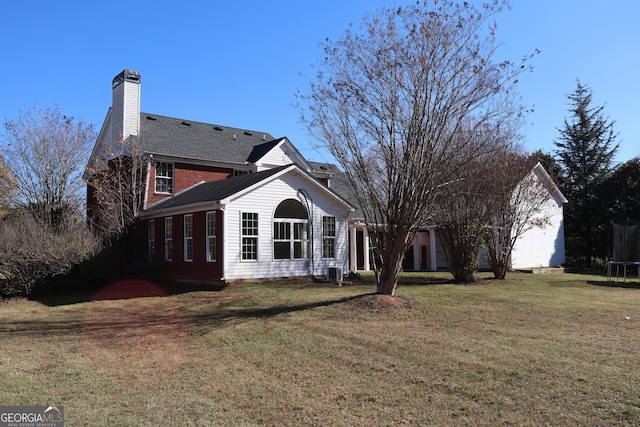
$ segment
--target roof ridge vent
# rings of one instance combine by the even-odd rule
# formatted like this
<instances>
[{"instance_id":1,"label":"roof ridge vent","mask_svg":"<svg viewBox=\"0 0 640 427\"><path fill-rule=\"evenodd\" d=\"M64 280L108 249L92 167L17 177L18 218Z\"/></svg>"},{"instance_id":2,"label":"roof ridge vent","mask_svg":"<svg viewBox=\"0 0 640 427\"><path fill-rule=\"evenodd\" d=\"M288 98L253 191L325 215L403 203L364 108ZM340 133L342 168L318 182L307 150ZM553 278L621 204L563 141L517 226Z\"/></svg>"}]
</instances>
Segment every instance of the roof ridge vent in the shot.
<instances>
[{"instance_id":1,"label":"roof ridge vent","mask_svg":"<svg viewBox=\"0 0 640 427\"><path fill-rule=\"evenodd\" d=\"M157 118L150 115L147 115L146 119L149 120L156 121L157 119Z\"/></svg>"},{"instance_id":2,"label":"roof ridge vent","mask_svg":"<svg viewBox=\"0 0 640 427\"><path fill-rule=\"evenodd\" d=\"M252 133L248 131L244 131L244 134L248 136L252 136L253 135Z\"/></svg>"},{"instance_id":3,"label":"roof ridge vent","mask_svg":"<svg viewBox=\"0 0 640 427\"><path fill-rule=\"evenodd\" d=\"M191 126L191 123L185 122L187 121L182 121L181 124L187 126Z\"/></svg>"},{"instance_id":4,"label":"roof ridge vent","mask_svg":"<svg viewBox=\"0 0 640 427\"><path fill-rule=\"evenodd\" d=\"M223 129L223 128L219 126L215 126L214 129L218 131L222 131Z\"/></svg>"}]
</instances>

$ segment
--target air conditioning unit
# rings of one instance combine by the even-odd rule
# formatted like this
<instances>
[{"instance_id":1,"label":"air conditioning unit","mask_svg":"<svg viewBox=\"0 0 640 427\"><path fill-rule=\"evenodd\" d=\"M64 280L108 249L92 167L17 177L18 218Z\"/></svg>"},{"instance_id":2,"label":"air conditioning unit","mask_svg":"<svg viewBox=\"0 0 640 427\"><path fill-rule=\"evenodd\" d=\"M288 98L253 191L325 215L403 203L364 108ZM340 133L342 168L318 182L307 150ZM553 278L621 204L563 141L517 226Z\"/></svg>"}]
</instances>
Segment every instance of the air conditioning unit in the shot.
<instances>
[{"instance_id":1,"label":"air conditioning unit","mask_svg":"<svg viewBox=\"0 0 640 427\"><path fill-rule=\"evenodd\" d=\"M331 281L338 282L342 282L343 278L342 269L337 267L329 267L328 270L328 280Z\"/></svg>"}]
</instances>

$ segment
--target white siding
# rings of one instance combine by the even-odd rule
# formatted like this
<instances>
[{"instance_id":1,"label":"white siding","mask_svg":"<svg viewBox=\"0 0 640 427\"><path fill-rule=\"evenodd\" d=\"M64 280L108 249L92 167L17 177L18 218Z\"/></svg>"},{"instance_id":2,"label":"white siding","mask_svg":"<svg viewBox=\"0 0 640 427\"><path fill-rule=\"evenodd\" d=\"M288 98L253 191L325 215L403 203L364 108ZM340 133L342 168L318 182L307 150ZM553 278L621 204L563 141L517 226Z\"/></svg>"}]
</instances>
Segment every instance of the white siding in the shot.
<instances>
[{"instance_id":1,"label":"white siding","mask_svg":"<svg viewBox=\"0 0 640 427\"><path fill-rule=\"evenodd\" d=\"M119 140L120 138L125 139L131 135L138 135L139 131L140 103L140 84L129 82L126 80L113 89L112 104L112 118L111 141Z\"/></svg>"},{"instance_id":2,"label":"white siding","mask_svg":"<svg viewBox=\"0 0 640 427\"><path fill-rule=\"evenodd\" d=\"M126 139L128 136L133 135L137 136L139 133L140 107L140 89L141 85L137 83L132 83L125 81L123 85L125 87L124 106L124 124L123 139Z\"/></svg>"},{"instance_id":3,"label":"white siding","mask_svg":"<svg viewBox=\"0 0 640 427\"><path fill-rule=\"evenodd\" d=\"M289 149L286 143L282 143L272 149L260 160L260 164L262 167L262 169L268 169L269 167L286 165L298 162L293 151Z\"/></svg>"},{"instance_id":4,"label":"white siding","mask_svg":"<svg viewBox=\"0 0 640 427\"><path fill-rule=\"evenodd\" d=\"M348 211L342 204L336 205L336 200L310 182L309 178L293 171L234 200L225 207L224 237L225 241L225 270L224 275L226 280L287 277L317 275L325 275L328 267L341 267L346 273L348 266ZM297 191L304 188L313 206L309 213L310 221L310 237L312 244L309 260L273 260L273 214L279 203L286 199L296 199L306 206L306 202ZM241 212L258 212L258 261L242 261L241 256ZM322 215L336 216L336 259L322 260Z\"/></svg>"},{"instance_id":5,"label":"white siding","mask_svg":"<svg viewBox=\"0 0 640 427\"><path fill-rule=\"evenodd\" d=\"M124 99L125 95L124 84L121 84L113 89L112 98L111 123L109 139L109 145L118 139L123 134L124 118Z\"/></svg>"},{"instance_id":6,"label":"white siding","mask_svg":"<svg viewBox=\"0 0 640 427\"><path fill-rule=\"evenodd\" d=\"M515 269L538 267L559 266L565 262L564 243L563 204L557 198L552 198L546 202L546 211L551 223L543 228L535 227L525 232L517 241L512 253L512 267Z\"/></svg>"}]
</instances>

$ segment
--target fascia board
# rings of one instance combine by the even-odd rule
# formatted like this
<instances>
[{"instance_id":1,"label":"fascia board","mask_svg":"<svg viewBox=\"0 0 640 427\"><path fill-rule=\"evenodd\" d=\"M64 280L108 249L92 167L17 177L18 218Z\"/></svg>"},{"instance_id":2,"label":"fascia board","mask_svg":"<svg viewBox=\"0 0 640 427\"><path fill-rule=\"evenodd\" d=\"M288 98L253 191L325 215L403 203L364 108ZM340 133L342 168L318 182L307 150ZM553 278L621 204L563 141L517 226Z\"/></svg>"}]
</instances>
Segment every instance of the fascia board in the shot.
<instances>
[{"instance_id":1,"label":"fascia board","mask_svg":"<svg viewBox=\"0 0 640 427\"><path fill-rule=\"evenodd\" d=\"M345 200L336 193L315 179L310 174L294 164L293 164L277 173L265 179L230 196L220 201L220 203L225 205L229 204L238 198L243 196L248 193L279 178L284 175L293 171L297 171L310 183L316 188L327 194L327 195L340 203L351 212L355 211L355 209L349 202Z\"/></svg>"},{"instance_id":2,"label":"fascia board","mask_svg":"<svg viewBox=\"0 0 640 427\"><path fill-rule=\"evenodd\" d=\"M562 203L565 204L569 202L562 193L556 184L542 165L539 161L534 168L534 170L538 170L540 172L547 183L550 186L552 194L556 194Z\"/></svg>"},{"instance_id":3,"label":"fascia board","mask_svg":"<svg viewBox=\"0 0 640 427\"><path fill-rule=\"evenodd\" d=\"M206 211L221 209L224 205L219 202L221 201L208 201L175 207L167 207L169 208L155 210L151 212L144 212L140 214L140 219L150 219L169 216L172 215L188 214L193 212Z\"/></svg>"}]
</instances>

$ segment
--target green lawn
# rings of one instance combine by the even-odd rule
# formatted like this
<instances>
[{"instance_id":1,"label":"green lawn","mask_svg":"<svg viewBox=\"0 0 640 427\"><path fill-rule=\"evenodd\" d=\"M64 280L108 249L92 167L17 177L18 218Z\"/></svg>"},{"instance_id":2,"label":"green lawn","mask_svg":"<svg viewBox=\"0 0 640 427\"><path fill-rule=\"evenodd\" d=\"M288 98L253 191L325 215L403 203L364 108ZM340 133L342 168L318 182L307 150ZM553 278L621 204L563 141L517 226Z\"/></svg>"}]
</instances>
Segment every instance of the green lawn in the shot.
<instances>
[{"instance_id":1,"label":"green lawn","mask_svg":"<svg viewBox=\"0 0 640 427\"><path fill-rule=\"evenodd\" d=\"M363 282L337 285L303 282L232 285L221 291L191 291L170 296L91 301L88 294L48 296L35 300L0 302L0 405L64 405L66 426L347 425L640 425L640 285L635 278L623 286L609 286L603 276L510 274L505 282L486 280L474 285L451 285L447 274L403 274L397 293L407 299L408 305L382 305L362 296L374 291L370 276Z\"/></svg>"}]
</instances>

